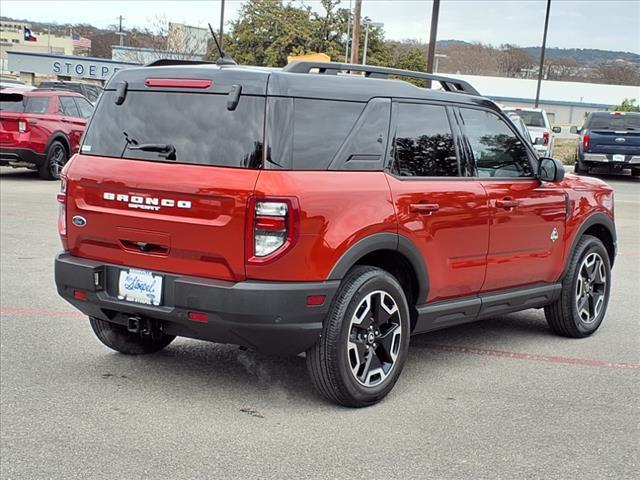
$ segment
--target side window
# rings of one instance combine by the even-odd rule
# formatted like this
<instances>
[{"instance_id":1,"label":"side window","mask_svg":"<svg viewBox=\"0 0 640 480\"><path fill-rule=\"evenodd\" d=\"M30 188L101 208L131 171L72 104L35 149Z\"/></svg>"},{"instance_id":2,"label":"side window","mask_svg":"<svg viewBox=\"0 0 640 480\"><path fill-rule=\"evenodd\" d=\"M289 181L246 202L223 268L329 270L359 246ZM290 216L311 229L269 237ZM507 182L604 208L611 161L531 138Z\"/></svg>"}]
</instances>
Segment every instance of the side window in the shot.
<instances>
[{"instance_id":1,"label":"side window","mask_svg":"<svg viewBox=\"0 0 640 480\"><path fill-rule=\"evenodd\" d=\"M294 118L292 160L292 168L299 170L326 170L339 149L345 140L365 106L363 103L336 101L301 99L297 98L294 101Z\"/></svg>"},{"instance_id":2,"label":"side window","mask_svg":"<svg viewBox=\"0 0 640 480\"><path fill-rule=\"evenodd\" d=\"M84 98L77 97L73 100L75 100L77 106L81 117L84 118L88 118L92 115L94 107L89 101Z\"/></svg>"},{"instance_id":3,"label":"side window","mask_svg":"<svg viewBox=\"0 0 640 480\"><path fill-rule=\"evenodd\" d=\"M400 176L419 177L454 177L459 175L459 168L452 133L446 112L443 106L420 104L397 103L397 125L394 143L394 172Z\"/></svg>"},{"instance_id":4,"label":"side window","mask_svg":"<svg viewBox=\"0 0 640 480\"><path fill-rule=\"evenodd\" d=\"M461 108L460 113L475 161L479 177L533 177L533 170L527 149L505 122L496 115L487 111Z\"/></svg>"},{"instance_id":5,"label":"side window","mask_svg":"<svg viewBox=\"0 0 640 480\"><path fill-rule=\"evenodd\" d=\"M78 110L74 101L73 97L60 96L58 97L59 103L59 113L65 116L76 117L80 117Z\"/></svg>"}]
</instances>

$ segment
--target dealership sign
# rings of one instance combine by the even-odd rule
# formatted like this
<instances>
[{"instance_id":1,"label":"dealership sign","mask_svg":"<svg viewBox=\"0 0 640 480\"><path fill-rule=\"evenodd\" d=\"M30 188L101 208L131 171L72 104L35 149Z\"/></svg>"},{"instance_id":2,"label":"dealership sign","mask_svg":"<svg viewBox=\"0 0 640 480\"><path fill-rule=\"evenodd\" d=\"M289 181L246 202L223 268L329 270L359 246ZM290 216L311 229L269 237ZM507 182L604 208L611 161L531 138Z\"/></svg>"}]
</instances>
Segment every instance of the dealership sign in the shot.
<instances>
[{"instance_id":1,"label":"dealership sign","mask_svg":"<svg viewBox=\"0 0 640 480\"><path fill-rule=\"evenodd\" d=\"M46 75L54 75L101 80L108 80L116 71L139 65L135 63L88 57L57 55L42 53L8 51L8 71L25 72Z\"/></svg>"}]
</instances>

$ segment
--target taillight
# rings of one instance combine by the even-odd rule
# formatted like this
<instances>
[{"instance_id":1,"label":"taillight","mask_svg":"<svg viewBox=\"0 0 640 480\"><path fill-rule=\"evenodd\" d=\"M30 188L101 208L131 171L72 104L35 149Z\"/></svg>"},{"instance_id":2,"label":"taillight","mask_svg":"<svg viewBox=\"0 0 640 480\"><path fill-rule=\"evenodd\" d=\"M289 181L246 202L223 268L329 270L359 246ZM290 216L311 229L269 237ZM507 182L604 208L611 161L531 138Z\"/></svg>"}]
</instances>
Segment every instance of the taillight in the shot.
<instances>
[{"instance_id":1,"label":"taillight","mask_svg":"<svg viewBox=\"0 0 640 480\"><path fill-rule=\"evenodd\" d=\"M549 132L543 132L543 145L546 146L549 144L550 135Z\"/></svg>"},{"instance_id":2,"label":"taillight","mask_svg":"<svg viewBox=\"0 0 640 480\"><path fill-rule=\"evenodd\" d=\"M18 122L18 130L20 133L24 133L30 131L30 127L29 123L27 119L19 119Z\"/></svg>"},{"instance_id":3,"label":"taillight","mask_svg":"<svg viewBox=\"0 0 640 480\"><path fill-rule=\"evenodd\" d=\"M252 197L248 203L247 222L246 256L248 263L264 263L269 262L279 257L292 247L297 239L299 224L299 205L297 199L292 197Z\"/></svg>"},{"instance_id":4,"label":"taillight","mask_svg":"<svg viewBox=\"0 0 640 480\"><path fill-rule=\"evenodd\" d=\"M67 180L65 176L61 176L60 181L60 190L57 196L57 200L59 204L58 227L58 231L60 236L66 236L67 232L66 213L66 204L67 184Z\"/></svg>"},{"instance_id":5,"label":"taillight","mask_svg":"<svg viewBox=\"0 0 640 480\"><path fill-rule=\"evenodd\" d=\"M582 138L582 143L584 151L589 149L589 146L590 138L588 134L584 134Z\"/></svg>"}]
</instances>

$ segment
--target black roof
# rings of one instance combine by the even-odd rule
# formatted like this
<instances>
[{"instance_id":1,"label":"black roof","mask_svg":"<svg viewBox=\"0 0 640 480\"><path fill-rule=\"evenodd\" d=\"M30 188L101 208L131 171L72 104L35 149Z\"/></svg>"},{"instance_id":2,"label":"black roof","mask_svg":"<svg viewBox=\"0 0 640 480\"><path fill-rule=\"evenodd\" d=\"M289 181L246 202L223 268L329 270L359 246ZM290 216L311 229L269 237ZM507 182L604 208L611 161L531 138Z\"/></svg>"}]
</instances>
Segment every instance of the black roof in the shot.
<instances>
[{"instance_id":1,"label":"black roof","mask_svg":"<svg viewBox=\"0 0 640 480\"><path fill-rule=\"evenodd\" d=\"M435 78L466 85L467 93L463 91L444 91L419 87L411 83L401 80L382 78L377 75L343 75L308 72L300 72L293 69L275 69L245 66L219 66L209 63L195 64L191 63L185 64L180 63L169 65L163 62L157 66L149 66L120 70L112 77L104 89L113 90L120 81L126 81L130 90L148 90L144 83L147 78L184 78L211 79L212 85L207 89L202 91L213 93L228 93L231 85L240 84L244 95L264 95L288 97L366 102L375 97L389 97L403 99L412 99L482 105L497 108L492 101L481 96L467 83L450 77L432 76ZM374 69L389 71L391 75L404 74L399 70L370 67ZM328 65L345 65L343 64L323 64Z\"/></svg>"}]
</instances>

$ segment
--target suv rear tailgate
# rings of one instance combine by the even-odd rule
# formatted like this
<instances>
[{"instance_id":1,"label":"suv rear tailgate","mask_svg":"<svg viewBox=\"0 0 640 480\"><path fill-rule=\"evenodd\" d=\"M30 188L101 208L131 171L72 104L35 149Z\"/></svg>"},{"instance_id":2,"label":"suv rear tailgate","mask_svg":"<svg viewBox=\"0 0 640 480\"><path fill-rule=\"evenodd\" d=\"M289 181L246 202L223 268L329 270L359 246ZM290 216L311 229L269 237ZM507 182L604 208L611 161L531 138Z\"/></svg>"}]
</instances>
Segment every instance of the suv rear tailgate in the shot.
<instances>
[{"instance_id":1,"label":"suv rear tailgate","mask_svg":"<svg viewBox=\"0 0 640 480\"><path fill-rule=\"evenodd\" d=\"M73 161L68 173L67 246L72 255L131 267L235 281L244 280L244 233L247 200L253 191L260 170L178 164L78 155ZM85 219L85 226L77 226L72 220L76 215Z\"/></svg>"}]
</instances>

